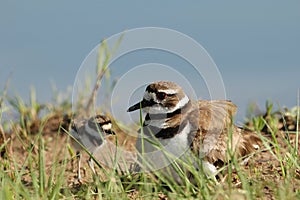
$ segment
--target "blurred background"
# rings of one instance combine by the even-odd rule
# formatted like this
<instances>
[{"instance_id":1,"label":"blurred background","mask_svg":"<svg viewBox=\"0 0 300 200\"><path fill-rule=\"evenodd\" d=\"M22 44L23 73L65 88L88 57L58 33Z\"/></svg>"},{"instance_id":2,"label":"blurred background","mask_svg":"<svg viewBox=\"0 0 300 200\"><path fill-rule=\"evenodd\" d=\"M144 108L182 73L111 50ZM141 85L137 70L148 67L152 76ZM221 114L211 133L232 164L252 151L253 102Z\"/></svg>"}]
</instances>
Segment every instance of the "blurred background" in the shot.
<instances>
[{"instance_id":1,"label":"blurred background","mask_svg":"<svg viewBox=\"0 0 300 200\"><path fill-rule=\"evenodd\" d=\"M0 89L4 88L6 80L10 77L9 95L19 94L25 100L29 98L29 91L31 86L36 88L38 102L51 102L53 95L53 85L60 91L70 91L77 72L81 64L90 51L104 39L123 31L134 28L151 26L168 28L176 30L190 36L204 47L213 59L222 75L228 99L232 100L239 108L237 120L242 122L245 117L249 104L254 103L263 111L266 100L270 100L277 105L291 107L297 105L297 97L300 86L300 1L254 1L242 2L238 1L214 2L195 1L189 4L176 1L158 1L144 2L140 1L114 2L56 1L42 2L29 0L22 2L2 0L0 8ZM123 56L121 61L114 63L111 76L114 80L121 76L119 69L123 66L133 66L150 62L166 63L170 65L181 64L183 68L186 63L169 56L162 56L157 52L146 52Z\"/></svg>"}]
</instances>

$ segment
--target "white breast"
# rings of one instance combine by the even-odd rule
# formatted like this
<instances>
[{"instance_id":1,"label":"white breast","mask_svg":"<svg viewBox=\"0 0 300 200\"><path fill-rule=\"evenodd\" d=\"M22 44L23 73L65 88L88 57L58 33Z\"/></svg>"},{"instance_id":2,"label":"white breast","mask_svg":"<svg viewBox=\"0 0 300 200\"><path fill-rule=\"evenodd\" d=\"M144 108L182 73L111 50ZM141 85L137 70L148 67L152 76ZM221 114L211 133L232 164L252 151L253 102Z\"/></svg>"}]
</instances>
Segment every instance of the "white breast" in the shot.
<instances>
[{"instance_id":1,"label":"white breast","mask_svg":"<svg viewBox=\"0 0 300 200\"><path fill-rule=\"evenodd\" d=\"M168 145L165 146L165 147L167 151L176 153L176 155L180 154L183 150L184 151L189 147L188 142L188 134L190 133L191 129L190 123L187 123L185 127L183 128L181 132L176 134L173 138L164 139L163 143Z\"/></svg>"},{"instance_id":2,"label":"white breast","mask_svg":"<svg viewBox=\"0 0 300 200\"><path fill-rule=\"evenodd\" d=\"M142 146L141 137L138 141L137 147L139 152L142 153L142 148L144 151L143 155L140 155L140 159L147 163L148 167L144 170L148 171L157 170L166 167L178 158L185 154L189 148L188 139L188 135L191 130L191 126L188 122L179 134L178 132L174 137L166 139L157 139L157 141L154 139L151 140L148 138L143 139L144 147L143 149Z\"/></svg>"}]
</instances>

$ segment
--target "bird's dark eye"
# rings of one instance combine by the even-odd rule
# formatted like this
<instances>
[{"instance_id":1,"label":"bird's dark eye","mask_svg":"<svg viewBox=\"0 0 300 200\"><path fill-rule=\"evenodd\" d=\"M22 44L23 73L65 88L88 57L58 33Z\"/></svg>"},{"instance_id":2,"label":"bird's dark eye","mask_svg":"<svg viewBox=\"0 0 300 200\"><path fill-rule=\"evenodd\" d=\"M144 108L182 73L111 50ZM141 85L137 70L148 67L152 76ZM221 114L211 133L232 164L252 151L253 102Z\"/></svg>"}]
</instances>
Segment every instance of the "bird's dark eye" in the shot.
<instances>
[{"instance_id":1,"label":"bird's dark eye","mask_svg":"<svg viewBox=\"0 0 300 200\"><path fill-rule=\"evenodd\" d=\"M157 94L157 98L160 100L162 100L166 98L167 94L163 92L158 92Z\"/></svg>"}]
</instances>

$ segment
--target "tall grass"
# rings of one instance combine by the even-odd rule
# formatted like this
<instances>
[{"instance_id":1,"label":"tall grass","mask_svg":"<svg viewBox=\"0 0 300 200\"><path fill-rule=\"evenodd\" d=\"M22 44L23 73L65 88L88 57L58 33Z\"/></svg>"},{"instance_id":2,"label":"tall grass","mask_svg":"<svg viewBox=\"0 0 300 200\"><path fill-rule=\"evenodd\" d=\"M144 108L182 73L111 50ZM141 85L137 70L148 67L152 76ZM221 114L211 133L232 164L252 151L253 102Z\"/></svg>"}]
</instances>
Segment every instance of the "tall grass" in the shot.
<instances>
[{"instance_id":1,"label":"tall grass","mask_svg":"<svg viewBox=\"0 0 300 200\"><path fill-rule=\"evenodd\" d=\"M171 165L178 173L183 183L180 185L170 177L166 177L164 173L157 171L150 173L143 172L136 174L120 174L114 170L111 171L103 168L97 169L108 177L104 180L97 176L86 177L87 182L79 186L71 183L67 178L74 177L74 173L69 171L68 166L70 165L71 159L67 145L63 146L59 145L62 136L53 137L56 141L48 144L47 138L43 137L42 126L36 135L29 134L27 139L20 137L17 140L21 142L24 149L23 154L18 154L14 151L5 158L1 158L0 167L0 177L1 181L0 194L0 199L65 199L82 198L89 199L93 198L104 199L128 198L155 199L167 197L171 199L190 199L194 198L207 199L233 199L238 197L240 199L251 199L264 198L264 188L269 188L272 192L272 196L277 199L283 198L288 199L299 198L300 192L296 186L300 184L299 177L300 167L297 146L285 140L284 140L288 148L284 152L276 136L276 130L272 130L269 124L263 119L259 118L254 120L260 120L268 126L271 133L269 137L261 136L264 141L264 148L260 151L268 151L279 164L280 171L268 172L273 175L271 178L267 176L263 168L253 162L247 166L240 166L241 160L236 159L232 150L228 148L228 157L233 161L230 162L220 170L221 179L217 183L205 175L204 171L195 168L192 162L182 162L178 160ZM11 145L9 140L1 145L1 148ZM49 151L54 151L55 156L48 158ZM189 179L191 174L194 176L193 180ZM48 123L45 118L42 124ZM20 155L24 157L20 163ZM296 136L298 137L299 132L297 129ZM299 120L299 110L297 116ZM273 161L269 161L271 166Z\"/></svg>"}]
</instances>

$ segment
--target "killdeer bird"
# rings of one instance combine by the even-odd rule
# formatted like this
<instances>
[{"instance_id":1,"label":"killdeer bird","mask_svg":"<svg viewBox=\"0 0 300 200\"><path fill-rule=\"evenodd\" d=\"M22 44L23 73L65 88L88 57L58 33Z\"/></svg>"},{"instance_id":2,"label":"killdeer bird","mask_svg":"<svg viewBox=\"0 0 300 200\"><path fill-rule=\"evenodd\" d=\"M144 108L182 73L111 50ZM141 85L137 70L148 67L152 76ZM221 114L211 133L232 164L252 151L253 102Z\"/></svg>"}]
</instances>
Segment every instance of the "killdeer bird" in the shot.
<instances>
[{"instance_id":1,"label":"killdeer bird","mask_svg":"<svg viewBox=\"0 0 300 200\"><path fill-rule=\"evenodd\" d=\"M92 117L88 120L82 120L72 125L71 135L78 141L74 141L73 143L76 150L78 170L77 173L78 181L81 182L81 176L80 172L81 164L81 154L82 146L90 152L91 156L88 162L89 166L95 175L96 173L93 160L94 159L106 170L116 169L120 173L125 172L129 172L133 171L133 167L136 162L137 156L135 146L136 141L136 137L127 134L117 127L115 133L112 129L112 123L109 117L102 115L97 115L94 117ZM104 174L101 175L105 176Z\"/></svg>"},{"instance_id":2,"label":"killdeer bird","mask_svg":"<svg viewBox=\"0 0 300 200\"><path fill-rule=\"evenodd\" d=\"M84 119L76 122L72 124L71 130L70 133L73 138L72 143L75 149L76 149L77 165L78 166L77 177L78 181L81 182L81 175L80 171L81 165L81 152L83 149L83 147L92 154L103 142L105 140L105 136L108 135L114 134L114 133L111 129L112 126L111 121L107 116L101 115L97 115L94 117L92 117L87 120ZM89 165L94 173L95 171L92 159L89 160Z\"/></svg>"},{"instance_id":3,"label":"killdeer bird","mask_svg":"<svg viewBox=\"0 0 300 200\"><path fill-rule=\"evenodd\" d=\"M92 153L94 158L101 166L106 171L111 170L115 170L118 174L129 173L133 172L137 160L136 143L136 136L128 134L119 128L115 128L115 135L107 135L104 140L102 144L97 147Z\"/></svg>"},{"instance_id":4,"label":"killdeer bird","mask_svg":"<svg viewBox=\"0 0 300 200\"><path fill-rule=\"evenodd\" d=\"M259 137L255 134L233 125L232 119L236 112L237 108L231 101L223 100L200 100L196 101L190 100L181 87L172 82L164 81L159 82L155 82L147 86L142 101L130 107L127 111L131 112L141 108L146 114L142 127L140 131L147 138L154 139L163 145L167 151L178 157L184 154L196 155L197 158L200 158L204 171L208 175L216 175L217 168L228 161L227 150L229 145L237 157L242 157L257 149L260 143ZM153 154L147 158L152 159L152 163L156 164L157 169L165 166L159 164L160 159L156 157L156 151L151 142L147 144L147 140L143 140L144 146L140 144L140 138L137 144L138 152L143 148L144 152L148 154ZM228 133L231 131L232 133L231 138Z\"/></svg>"}]
</instances>

